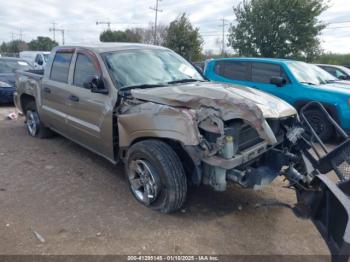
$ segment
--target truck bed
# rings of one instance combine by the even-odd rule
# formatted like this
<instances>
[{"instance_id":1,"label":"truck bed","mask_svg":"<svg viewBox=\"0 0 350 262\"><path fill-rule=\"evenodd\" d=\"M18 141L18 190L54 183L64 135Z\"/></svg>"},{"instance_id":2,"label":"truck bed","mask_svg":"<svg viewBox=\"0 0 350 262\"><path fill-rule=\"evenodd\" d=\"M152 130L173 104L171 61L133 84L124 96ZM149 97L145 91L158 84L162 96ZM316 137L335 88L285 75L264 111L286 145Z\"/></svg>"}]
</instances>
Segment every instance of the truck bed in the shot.
<instances>
[{"instance_id":1,"label":"truck bed","mask_svg":"<svg viewBox=\"0 0 350 262\"><path fill-rule=\"evenodd\" d=\"M16 74L16 91L14 95L14 101L17 107L23 112L23 110L20 105L20 97L16 94L26 94L35 97L37 102L41 101L41 96L40 92L41 87L42 79L44 75L44 70L30 70L26 71L17 71Z\"/></svg>"}]
</instances>

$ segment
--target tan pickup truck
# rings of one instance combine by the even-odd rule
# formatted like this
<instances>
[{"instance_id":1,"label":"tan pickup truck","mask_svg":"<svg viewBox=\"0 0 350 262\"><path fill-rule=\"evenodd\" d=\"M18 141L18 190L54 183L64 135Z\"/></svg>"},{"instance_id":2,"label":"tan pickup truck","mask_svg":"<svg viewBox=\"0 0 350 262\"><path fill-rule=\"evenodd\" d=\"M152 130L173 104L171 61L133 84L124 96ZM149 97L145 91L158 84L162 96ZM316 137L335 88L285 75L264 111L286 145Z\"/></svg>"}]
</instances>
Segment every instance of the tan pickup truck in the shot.
<instances>
[{"instance_id":1,"label":"tan pickup truck","mask_svg":"<svg viewBox=\"0 0 350 262\"><path fill-rule=\"evenodd\" d=\"M228 182L236 183L246 188L258 189L271 182L279 175L285 176L290 182L290 187L296 189L301 212L318 223L318 217L314 217L315 213L322 212L330 219L346 220L337 236L328 237L340 238L338 250L347 250L348 241L343 239L347 226L347 213L336 217L325 212L347 195L344 190L334 193L327 179L318 170L319 163L307 153L311 146L307 142L312 140L313 133L302 124L294 108L282 100L257 90L239 86L208 82L189 62L170 50L161 47L136 44L111 44L113 45L57 47L53 50L44 71L17 72L15 104L24 114L29 135L42 138L51 136L53 130L116 164L121 159L125 164L131 191L140 203L161 212L171 212L180 208L185 203L188 186L206 184L219 191L225 190ZM334 197L332 201L323 201L326 193ZM344 202L339 206L344 210L348 210L350 204ZM345 184L348 180L344 179L340 182ZM329 223L325 227L329 232Z\"/></svg>"}]
</instances>

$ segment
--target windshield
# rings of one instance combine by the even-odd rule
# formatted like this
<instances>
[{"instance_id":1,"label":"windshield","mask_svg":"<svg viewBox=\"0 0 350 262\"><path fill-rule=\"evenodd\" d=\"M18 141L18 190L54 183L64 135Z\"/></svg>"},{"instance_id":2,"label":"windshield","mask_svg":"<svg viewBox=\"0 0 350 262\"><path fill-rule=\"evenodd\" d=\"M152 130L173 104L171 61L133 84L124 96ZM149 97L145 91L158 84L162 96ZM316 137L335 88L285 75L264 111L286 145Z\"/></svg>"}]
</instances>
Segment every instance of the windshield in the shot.
<instances>
[{"instance_id":1,"label":"windshield","mask_svg":"<svg viewBox=\"0 0 350 262\"><path fill-rule=\"evenodd\" d=\"M144 85L164 85L172 81L189 80L193 81L194 80L203 81L204 79L192 65L183 58L175 53L167 50L161 50L135 50L107 53L103 55L108 68L119 86L123 88Z\"/></svg>"},{"instance_id":2,"label":"windshield","mask_svg":"<svg viewBox=\"0 0 350 262\"><path fill-rule=\"evenodd\" d=\"M324 70L315 65L309 64L302 62L294 62L294 61L288 63L288 67L292 72L295 77L299 82L314 85L326 84L333 81L337 81L337 78L336 78Z\"/></svg>"},{"instance_id":3,"label":"windshield","mask_svg":"<svg viewBox=\"0 0 350 262\"><path fill-rule=\"evenodd\" d=\"M33 69L31 65L27 62L22 60L0 60L0 73L15 73L16 70L22 70L24 71L28 70Z\"/></svg>"},{"instance_id":4,"label":"windshield","mask_svg":"<svg viewBox=\"0 0 350 262\"><path fill-rule=\"evenodd\" d=\"M350 69L344 66L339 66L339 68L343 71L349 76L350 76Z\"/></svg>"},{"instance_id":5,"label":"windshield","mask_svg":"<svg viewBox=\"0 0 350 262\"><path fill-rule=\"evenodd\" d=\"M44 61L47 62L49 57L49 54L43 54L44 58Z\"/></svg>"}]
</instances>

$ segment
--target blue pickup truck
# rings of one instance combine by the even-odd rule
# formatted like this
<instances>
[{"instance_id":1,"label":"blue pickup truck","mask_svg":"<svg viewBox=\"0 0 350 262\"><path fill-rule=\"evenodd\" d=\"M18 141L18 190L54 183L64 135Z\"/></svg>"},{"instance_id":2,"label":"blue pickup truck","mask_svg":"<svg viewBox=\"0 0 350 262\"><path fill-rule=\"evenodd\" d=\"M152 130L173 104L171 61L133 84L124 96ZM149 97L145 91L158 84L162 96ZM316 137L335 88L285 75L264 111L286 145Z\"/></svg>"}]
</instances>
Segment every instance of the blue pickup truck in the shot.
<instances>
[{"instance_id":1,"label":"blue pickup truck","mask_svg":"<svg viewBox=\"0 0 350 262\"><path fill-rule=\"evenodd\" d=\"M204 74L209 80L214 81L238 84L255 88L267 92L283 99L299 110L302 106L311 101L317 101L322 103L330 114L340 125L346 132L350 133L350 86L338 82L340 81L322 69L314 65L292 60L259 58L226 58L207 61L204 71ZM322 139L326 140L335 134L333 127L326 119L321 111L316 108L312 108L305 113L312 125Z\"/></svg>"}]
</instances>

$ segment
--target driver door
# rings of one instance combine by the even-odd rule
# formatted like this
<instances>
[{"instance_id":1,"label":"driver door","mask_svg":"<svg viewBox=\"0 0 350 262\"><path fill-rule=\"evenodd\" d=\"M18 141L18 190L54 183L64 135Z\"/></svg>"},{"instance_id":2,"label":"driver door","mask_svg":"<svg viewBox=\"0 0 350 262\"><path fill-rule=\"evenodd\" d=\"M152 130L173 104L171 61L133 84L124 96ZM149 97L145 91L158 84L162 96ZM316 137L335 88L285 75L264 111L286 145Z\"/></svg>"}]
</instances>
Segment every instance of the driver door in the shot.
<instances>
[{"instance_id":1,"label":"driver door","mask_svg":"<svg viewBox=\"0 0 350 262\"><path fill-rule=\"evenodd\" d=\"M70 83L67 100L67 123L69 127L69 137L73 140L83 145L93 151L100 154L109 159L113 159L113 106L110 92L107 94L94 93L87 87L86 82L92 76L98 76L102 78L102 71L98 60L95 54L86 50L77 50L73 60L74 68L71 72Z\"/></svg>"},{"instance_id":2,"label":"driver door","mask_svg":"<svg viewBox=\"0 0 350 262\"><path fill-rule=\"evenodd\" d=\"M261 62L254 62L250 64L251 70L250 69L251 74L251 86L262 91L269 93L287 101L291 101L291 96L293 96L293 92L295 92L294 87L291 83L284 69L278 64L267 63ZM286 84L280 87L275 85L271 83L271 77L282 77L286 80Z\"/></svg>"}]
</instances>

